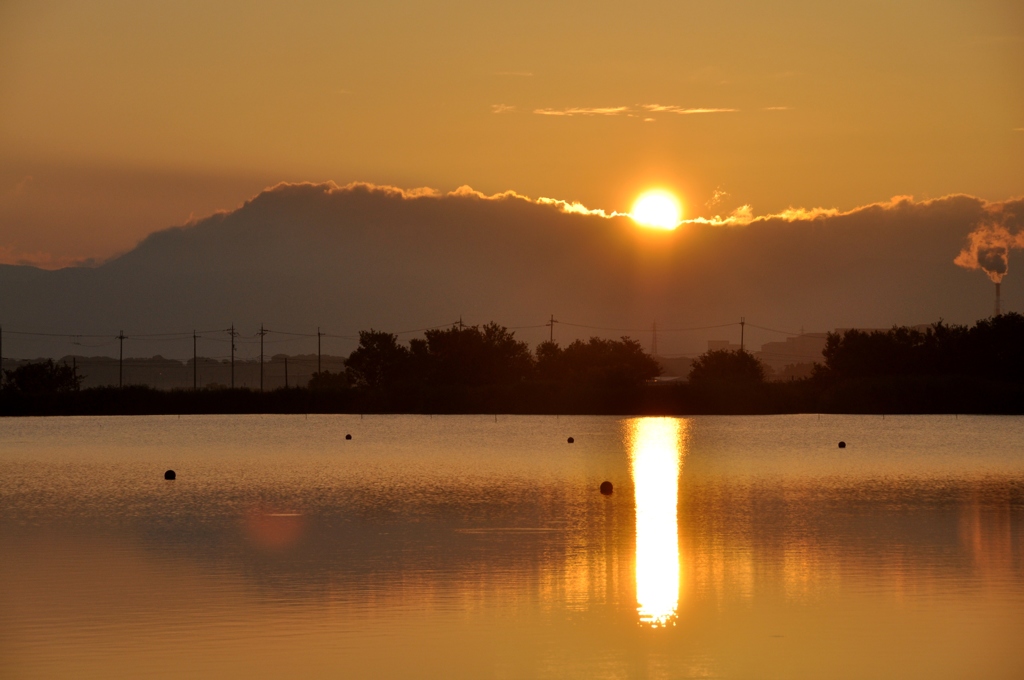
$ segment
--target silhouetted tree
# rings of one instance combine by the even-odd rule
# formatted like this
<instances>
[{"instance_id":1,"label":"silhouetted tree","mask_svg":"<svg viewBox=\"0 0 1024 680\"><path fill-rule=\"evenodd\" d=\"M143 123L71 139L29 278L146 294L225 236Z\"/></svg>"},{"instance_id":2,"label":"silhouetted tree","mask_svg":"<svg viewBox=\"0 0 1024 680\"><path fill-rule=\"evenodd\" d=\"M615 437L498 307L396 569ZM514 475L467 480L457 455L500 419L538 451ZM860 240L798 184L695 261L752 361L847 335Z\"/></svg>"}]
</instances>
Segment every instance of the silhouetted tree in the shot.
<instances>
[{"instance_id":1,"label":"silhouetted tree","mask_svg":"<svg viewBox=\"0 0 1024 680\"><path fill-rule=\"evenodd\" d=\"M397 383L408 368L410 353L408 349L398 344L396 335L371 329L359 332L359 345L345 361L347 379L353 386L375 390L385 390Z\"/></svg>"},{"instance_id":2,"label":"silhouetted tree","mask_svg":"<svg viewBox=\"0 0 1024 680\"><path fill-rule=\"evenodd\" d=\"M928 341L927 334L905 327L884 331L867 331L850 330L842 334L829 332L823 352L826 369L836 376L845 378L915 373L920 372L922 353L919 349Z\"/></svg>"},{"instance_id":3,"label":"silhouetted tree","mask_svg":"<svg viewBox=\"0 0 1024 680\"><path fill-rule=\"evenodd\" d=\"M855 330L829 334L824 351L825 364L818 372L818 378L843 379L909 375L960 375L981 376L1002 380L1024 381L1024 315L1011 313L979 321L972 327L946 325L941 321L923 331L906 327L895 327L887 331L870 332Z\"/></svg>"},{"instance_id":4,"label":"silhouetted tree","mask_svg":"<svg viewBox=\"0 0 1024 680\"><path fill-rule=\"evenodd\" d=\"M493 322L481 327L477 326L430 330L426 332L424 341L412 343L412 354L419 366L417 372L435 384L471 386L476 385L507 385L522 382L530 376L532 369L532 360L528 345L524 342L516 340L513 332Z\"/></svg>"},{"instance_id":5,"label":"silhouetted tree","mask_svg":"<svg viewBox=\"0 0 1024 680\"><path fill-rule=\"evenodd\" d=\"M690 384L696 387L729 386L742 386L759 385L765 383L765 373L764 366L751 354L743 350L712 350L698 357L694 362L688 379Z\"/></svg>"},{"instance_id":6,"label":"silhouetted tree","mask_svg":"<svg viewBox=\"0 0 1024 680\"><path fill-rule=\"evenodd\" d=\"M655 359L645 353L637 341L625 336L616 341L592 337L586 342L577 340L562 350L556 343L548 342L540 344L536 351L536 369L538 377L544 382L572 382L596 387L621 388L636 386L661 374L661 368Z\"/></svg>"},{"instance_id":7,"label":"silhouetted tree","mask_svg":"<svg viewBox=\"0 0 1024 680\"><path fill-rule=\"evenodd\" d=\"M25 364L13 370L3 370L7 381L4 388L29 395L40 395L74 391L80 387L81 379L75 369L65 364L56 364L51 358L45 361Z\"/></svg>"},{"instance_id":8,"label":"silhouetted tree","mask_svg":"<svg viewBox=\"0 0 1024 680\"><path fill-rule=\"evenodd\" d=\"M350 384L348 376L345 372L340 371L336 373L332 373L328 371L314 372L308 383L309 390L326 391L337 391L347 389Z\"/></svg>"},{"instance_id":9,"label":"silhouetted tree","mask_svg":"<svg viewBox=\"0 0 1024 680\"><path fill-rule=\"evenodd\" d=\"M971 372L1005 380L1024 381L1024 316L1017 313L1009 313L979 321L967 333L964 339L961 355L971 361L963 361Z\"/></svg>"}]
</instances>

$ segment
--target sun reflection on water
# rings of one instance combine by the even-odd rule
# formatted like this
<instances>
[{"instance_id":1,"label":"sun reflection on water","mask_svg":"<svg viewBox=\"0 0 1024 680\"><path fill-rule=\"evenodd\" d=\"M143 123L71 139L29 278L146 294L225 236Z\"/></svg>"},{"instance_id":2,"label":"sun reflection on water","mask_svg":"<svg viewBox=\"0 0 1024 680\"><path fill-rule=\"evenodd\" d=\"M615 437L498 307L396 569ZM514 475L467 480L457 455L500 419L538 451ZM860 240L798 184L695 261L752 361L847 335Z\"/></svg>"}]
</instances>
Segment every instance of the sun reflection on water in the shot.
<instances>
[{"instance_id":1,"label":"sun reflection on water","mask_svg":"<svg viewBox=\"0 0 1024 680\"><path fill-rule=\"evenodd\" d=\"M681 569L678 536L678 487L685 425L684 421L672 418L643 418L630 422L630 460L635 492L636 520L636 590L640 622L656 628L674 623L679 603Z\"/></svg>"}]
</instances>

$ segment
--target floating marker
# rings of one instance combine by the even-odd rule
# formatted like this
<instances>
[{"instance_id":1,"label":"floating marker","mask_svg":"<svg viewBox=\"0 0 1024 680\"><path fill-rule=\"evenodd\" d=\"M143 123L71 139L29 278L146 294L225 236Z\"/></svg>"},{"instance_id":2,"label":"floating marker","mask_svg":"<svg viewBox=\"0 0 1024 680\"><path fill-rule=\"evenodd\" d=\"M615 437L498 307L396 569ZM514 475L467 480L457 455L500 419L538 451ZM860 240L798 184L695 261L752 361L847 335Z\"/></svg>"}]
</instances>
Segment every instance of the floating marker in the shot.
<instances>
[{"instance_id":1,"label":"floating marker","mask_svg":"<svg viewBox=\"0 0 1024 680\"><path fill-rule=\"evenodd\" d=\"M567 442L570 444L574 443L574 438L570 436L569 438L568 436Z\"/></svg>"},{"instance_id":2,"label":"floating marker","mask_svg":"<svg viewBox=\"0 0 1024 680\"><path fill-rule=\"evenodd\" d=\"M842 449L846 448L846 444L845 441L841 441L838 443L838 447Z\"/></svg>"},{"instance_id":3,"label":"floating marker","mask_svg":"<svg viewBox=\"0 0 1024 680\"><path fill-rule=\"evenodd\" d=\"M172 481L176 479L176 474L174 470L167 470L164 474L164 479L167 480Z\"/></svg>"},{"instance_id":4,"label":"floating marker","mask_svg":"<svg viewBox=\"0 0 1024 680\"><path fill-rule=\"evenodd\" d=\"M613 492L613 484L609 481L603 481L600 486L600 493L603 495L611 495Z\"/></svg>"},{"instance_id":5,"label":"floating marker","mask_svg":"<svg viewBox=\"0 0 1024 680\"><path fill-rule=\"evenodd\" d=\"M352 439L352 435L350 434L346 434L345 437L346 440L350 440Z\"/></svg>"}]
</instances>

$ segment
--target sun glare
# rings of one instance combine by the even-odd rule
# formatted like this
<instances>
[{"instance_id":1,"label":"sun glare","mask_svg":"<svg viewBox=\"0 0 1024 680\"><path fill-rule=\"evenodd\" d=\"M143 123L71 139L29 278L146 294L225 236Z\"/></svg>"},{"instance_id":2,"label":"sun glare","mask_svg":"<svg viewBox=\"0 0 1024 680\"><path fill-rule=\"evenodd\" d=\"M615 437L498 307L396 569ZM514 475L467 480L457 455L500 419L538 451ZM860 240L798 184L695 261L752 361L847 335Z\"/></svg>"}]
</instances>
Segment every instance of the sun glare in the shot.
<instances>
[{"instance_id":1,"label":"sun glare","mask_svg":"<svg viewBox=\"0 0 1024 680\"><path fill-rule=\"evenodd\" d=\"M647 227L668 230L674 230L679 226L681 219L681 207L679 202L673 194L663 190L652 190L644 193L638 197L632 208L630 215L637 224Z\"/></svg>"},{"instance_id":2,"label":"sun glare","mask_svg":"<svg viewBox=\"0 0 1024 680\"><path fill-rule=\"evenodd\" d=\"M683 455L683 446L687 432L685 421L671 418L641 418L630 421L630 459L635 495L636 539L636 581L637 609L641 623L655 628L674 624L679 604L681 567L678 528L678 491Z\"/></svg>"}]
</instances>

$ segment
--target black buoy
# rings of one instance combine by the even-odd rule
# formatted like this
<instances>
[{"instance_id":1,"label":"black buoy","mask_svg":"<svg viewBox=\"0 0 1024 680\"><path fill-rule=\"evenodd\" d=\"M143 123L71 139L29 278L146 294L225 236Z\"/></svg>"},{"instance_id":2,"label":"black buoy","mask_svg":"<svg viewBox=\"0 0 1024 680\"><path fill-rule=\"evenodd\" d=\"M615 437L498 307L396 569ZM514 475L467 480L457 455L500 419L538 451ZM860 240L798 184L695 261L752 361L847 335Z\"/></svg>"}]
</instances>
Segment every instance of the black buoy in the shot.
<instances>
[{"instance_id":1,"label":"black buoy","mask_svg":"<svg viewBox=\"0 0 1024 680\"><path fill-rule=\"evenodd\" d=\"M574 438L570 436L569 438L568 436L567 442L570 444L574 443Z\"/></svg>"},{"instance_id":2,"label":"black buoy","mask_svg":"<svg viewBox=\"0 0 1024 680\"><path fill-rule=\"evenodd\" d=\"M346 440L350 440L352 439L352 435L350 434L346 434L345 437Z\"/></svg>"},{"instance_id":3,"label":"black buoy","mask_svg":"<svg viewBox=\"0 0 1024 680\"><path fill-rule=\"evenodd\" d=\"M845 441L841 441L838 443L838 447L842 449L846 448L846 444Z\"/></svg>"},{"instance_id":4,"label":"black buoy","mask_svg":"<svg viewBox=\"0 0 1024 680\"><path fill-rule=\"evenodd\" d=\"M609 481L603 481L600 486L600 493L603 495L611 495L613 492L613 484Z\"/></svg>"},{"instance_id":5,"label":"black buoy","mask_svg":"<svg viewBox=\"0 0 1024 680\"><path fill-rule=\"evenodd\" d=\"M167 470L164 474L164 479L166 480L170 480L172 481L176 479L176 474L174 470Z\"/></svg>"}]
</instances>

